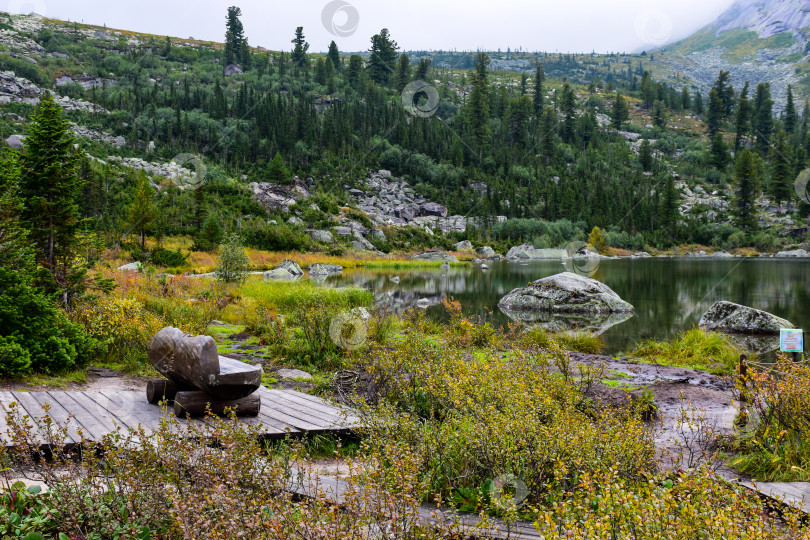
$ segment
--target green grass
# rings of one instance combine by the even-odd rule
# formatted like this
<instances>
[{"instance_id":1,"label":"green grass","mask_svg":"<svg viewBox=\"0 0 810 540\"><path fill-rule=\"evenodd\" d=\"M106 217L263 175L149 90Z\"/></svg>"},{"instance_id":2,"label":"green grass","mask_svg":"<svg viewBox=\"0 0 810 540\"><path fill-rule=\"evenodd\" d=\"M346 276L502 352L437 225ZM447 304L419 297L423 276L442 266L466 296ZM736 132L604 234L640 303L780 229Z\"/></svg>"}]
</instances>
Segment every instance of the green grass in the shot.
<instances>
[{"instance_id":1,"label":"green grass","mask_svg":"<svg viewBox=\"0 0 810 540\"><path fill-rule=\"evenodd\" d=\"M687 368L706 370L716 374L727 374L732 372L738 364L740 352L728 342L722 334L696 329L692 329L681 333L674 339L670 341L645 340L638 343L629 356L641 362Z\"/></svg>"},{"instance_id":2,"label":"green grass","mask_svg":"<svg viewBox=\"0 0 810 540\"><path fill-rule=\"evenodd\" d=\"M371 305L373 301L373 296L370 291L357 287L336 288L319 286L309 281L291 282L253 280L245 284L240 291L243 298L251 299L265 307L283 312L288 312L301 307L331 307L348 308Z\"/></svg>"}]
</instances>

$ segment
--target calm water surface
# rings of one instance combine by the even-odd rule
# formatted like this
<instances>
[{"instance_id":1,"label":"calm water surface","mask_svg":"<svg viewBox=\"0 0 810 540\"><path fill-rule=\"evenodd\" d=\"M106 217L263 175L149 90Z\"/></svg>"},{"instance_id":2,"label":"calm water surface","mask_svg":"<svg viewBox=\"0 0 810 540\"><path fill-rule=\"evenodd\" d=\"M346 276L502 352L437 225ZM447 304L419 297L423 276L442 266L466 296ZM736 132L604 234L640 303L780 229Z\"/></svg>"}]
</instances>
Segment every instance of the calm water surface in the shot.
<instances>
[{"instance_id":1,"label":"calm water surface","mask_svg":"<svg viewBox=\"0 0 810 540\"><path fill-rule=\"evenodd\" d=\"M625 351L641 338L669 338L680 331L695 327L701 316L715 301L726 300L761 309L787 319L799 327L810 331L810 260L742 259L727 260L653 258L641 259L603 260L591 277L603 282L636 308L636 315L602 330L608 353ZM340 285L353 284L372 290L377 306L399 312L421 303L431 316L441 319L448 317L440 301L453 297L461 302L466 314L486 317L501 326L512 320L498 309L497 303L507 293L532 281L566 271L560 261L540 261L529 263L492 263L490 271L483 271L476 265L443 271L439 269L390 271L354 270L329 278L327 284ZM400 278L399 284L390 280L395 276Z\"/></svg>"}]
</instances>

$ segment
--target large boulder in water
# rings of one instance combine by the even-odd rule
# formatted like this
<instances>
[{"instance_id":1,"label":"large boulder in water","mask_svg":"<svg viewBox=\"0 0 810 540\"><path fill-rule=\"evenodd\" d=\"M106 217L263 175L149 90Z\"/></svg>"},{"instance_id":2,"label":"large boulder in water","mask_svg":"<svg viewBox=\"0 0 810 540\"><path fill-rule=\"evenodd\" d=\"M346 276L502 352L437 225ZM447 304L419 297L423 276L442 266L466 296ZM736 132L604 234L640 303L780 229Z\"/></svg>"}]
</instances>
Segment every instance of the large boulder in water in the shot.
<instances>
[{"instance_id":1,"label":"large boulder in water","mask_svg":"<svg viewBox=\"0 0 810 540\"><path fill-rule=\"evenodd\" d=\"M309 276L326 276L334 274L342 273L343 267L339 265L328 263L317 263L309 266Z\"/></svg>"},{"instance_id":2,"label":"large boulder in water","mask_svg":"<svg viewBox=\"0 0 810 540\"><path fill-rule=\"evenodd\" d=\"M796 328L791 322L764 311L726 301L719 301L712 306L702 317L699 323L699 327L705 330L747 334L779 334L781 328Z\"/></svg>"},{"instance_id":3,"label":"large boulder in water","mask_svg":"<svg viewBox=\"0 0 810 540\"><path fill-rule=\"evenodd\" d=\"M538 280L526 287L515 289L503 298L498 305L503 311L546 311L554 313L634 313L634 307L622 299L606 285L593 279L569 272L566 272Z\"/></svg>"},{"instance_id":4,"label":"large boulder in water","mask_svg":"<svg viewBox=\"0 0 810 540\"><path fill-rule=\"evenodd\" d=\"M509 261L545 260L560 260L569 258L568 252L564 249L537 249L530 244L524 244L511 248L505 257Z\"/></svg>"}]
</instances>

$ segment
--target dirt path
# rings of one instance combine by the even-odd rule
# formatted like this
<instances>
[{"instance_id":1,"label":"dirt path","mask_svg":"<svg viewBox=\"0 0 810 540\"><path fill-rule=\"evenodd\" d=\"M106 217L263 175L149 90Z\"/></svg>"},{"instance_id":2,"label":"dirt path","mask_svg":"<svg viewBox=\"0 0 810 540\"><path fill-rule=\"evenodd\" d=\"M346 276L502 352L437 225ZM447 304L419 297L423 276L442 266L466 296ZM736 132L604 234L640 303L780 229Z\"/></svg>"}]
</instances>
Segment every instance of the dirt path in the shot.
<instances>
[{"instance_id":1,"label":"dirt path","mask_svg":"<svg viewBox=\"0 0 810 540\"><path fill-rule=\"evenodd\" d=\"M628 392L632 396L640 396L646 387L653 393L658 410L658 418L650 427L655 430L655 442L662 468L684 467L688 465L688 452L680 458L686 441L701 438L707 429L719 435L731 435L734 431L734 421L739 409L731 393L733 383L730 378L716 376L704 371L639 363L623 360L617 360L608 356L590 355L571 352L570 356L575 363L594 365L604 362L607 372L627 387L636 388ZM606 394L612 401L626 396L627 389L602 387L597 391ZM695 441L691 446L699 451L701 444ZM691 419L685 425L681 420L685 415Z\"/></svg>"}]
</instances>

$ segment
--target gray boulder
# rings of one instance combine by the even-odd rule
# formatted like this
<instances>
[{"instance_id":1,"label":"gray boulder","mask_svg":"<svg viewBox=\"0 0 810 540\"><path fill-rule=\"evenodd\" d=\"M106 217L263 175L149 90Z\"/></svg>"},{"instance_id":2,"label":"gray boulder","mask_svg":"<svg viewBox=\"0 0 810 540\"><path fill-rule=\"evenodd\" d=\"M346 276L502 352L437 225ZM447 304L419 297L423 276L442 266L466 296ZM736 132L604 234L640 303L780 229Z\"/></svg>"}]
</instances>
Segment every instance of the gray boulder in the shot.
<instances>
[{"instance_id":1,"label":"gray boulder","mask_svg":"<svg viewBox=\"0 0 810 540\"><path fill-rule=\"evenodd\" d=\"M327 263L317 263L309 266L309 275L311 276L315 275L319 276L336 274L338 273L342 273L343 267L339 265Z\"/></svg>"},{"instance_id":2,"label":"gray boulder","mask_svg":"<svg viewBox=\"0 0 810 540\"><path fill-rule=\"evenodd\" d=\"M142 267L143 266L141 262L137 261L135 262L120 266L117 271L140 271Z\"/></svg>"},{"instance_id":3,"label":"gray boulder","mask_svg":"<svg viewBox=\"0 0 810 540\"><path fill-rule=\"evenodd\" d=\"M471 251L473 248L472 244L469 240L465 240L457 243L454 246L454 250L457 251Z\"/></svg>"},{"instance_id":4,"label":"gray boulder","mask_svg":"<svg viewBox=\"0 0 810 540\"><path fill-rule=\"evenodd\" d=\"M290 260L285 260L277 266L276 269L283 269L287 271L294 276L297 277L303 276L304 272L298 264Z\"/></svg>"},{"instance_id":5,"label":"gray boulder","mask_svg":"<svg viewBox=\"0 0 810 540\"><path fill-rule=\"evenodd\" d=\"M295 369L281 369L276 372L276 376L280 379L285 380L291 380L295 379L304 380L310 380L313 378L312 375L304 371Z\"/></svg>"},{"instance_id":6,"label":"gray boulder","mask_svg":"<svg viewBox=\"0 0 810 540\"><path fill-rule=\"evenodd\" d=\"M733 258L734 256L729 253L725 251L719 251L708 256L711 258L717 258L724 259Z\"/></svg>"},{"instance_id":7,"label":"gray boulder","mask_svg":"<svg viewBox=\"0 0 810 540\"><path fill-rule=\"evenodd\" d=\"M779 252L776 256L778 258L802 258L810 256L806 250L800 249L795 250Z\"/></svg>"},{"instance_id":8,"label":"gray boulder","mask_svg":"<svg viewBox=\"0 0 810 540\"><path fill-rule=\"evenodd\" d=\"M427 251L414 255L411 259L416 261L439 262L458 262L457 257L451 254L445 252L439 251Z\"/></svg>"},{"instance_id":9,"label":"gray boulder","mask_svg":"<svg viewBox=\"0 0 810 540\"><path fill-rule=\"evenodd\" d=\"M447 208L437 203L433 202L430 202L420 205L419 210L419 214L422 216L433 216L437 217L446 218L448 214Z\"/></svg>"},{"instance_id":10,"label":"gray boulder","mask_svg":"<svg viewBox=\"0 0 810 540\"><path fill-rule=\"evenodd\" d=\"M493 248L489 247L490 246L486 246L481 249L478 253L480 257L485 259L495 257L496 253Z\"/></svg>"},{"instance_id":11,"label":"gray boulder","mask_svg":"<svg viewBox=\"0 0 810 540\"><path fill-rule=\"evenodd\" d=\"M498 305L503 311L546 311L556 313L634 313L634 307L622 299L606 285L598 281L570 272L566 272L535 281L526 287L515 289L503 298Z\"/></svg>"},{"instance_id":12,"label":"gray boulder","mask_svg":"<svg viewBox=\"0 0 810 540\"><path fill-rule=\"evenodd\" d=\"M266 280L296 280L301 276L296 276L286 269L282 268L276 268L274 269L263 273L263 278Z\"/></svg>"},{"instance_id":13,"label":"gray boulder","mask_svg":"<svg viewBox=\"0 0 810 540\"><path fill-rule=\"evenodd\" d=\"M334 242L334 240L331 231L321 230L315 230L310 232L312 239L316 241L330 244Z\"/></svg>"},{"instance_id":14,"label":"gray boulder","mask_svg":"<svg viewBox=\"0 0 810 540\"><path fill-rule=\"evenodd\" d=\"M536 249L530 244L524 244L510 249L506 256L506 260L511 261L540 260L549 260L554 259L561 260L569 257L568 252L563 249Z\"/></svg>"},{"instance_id":15,"label":"gray boulder","mask_svg":"<svg viewBox=\"0 0 810 540\"><path fill-rule=\"evenodd\" d=\"M706 330L732 333L755 334L779 334L781 328L796 328L791 322L766 312L745 306L726 301L719 301L712 306L702 317L699 323L699 327Z\"/></svg>"},{"instance_id":16,"label":"gray boulder","mask_svg":"<svg viewBox=\"0 0 810 540\"><path fill-rule=\"evenodd\" d=\"M22 148L24 143L25 135L15 135L17 134L9 136L6 140L6 144L11 148L18 149Z\"/></svg>"}]
</instances>

